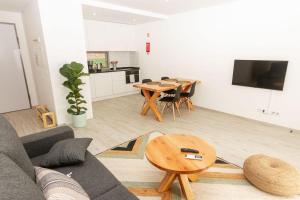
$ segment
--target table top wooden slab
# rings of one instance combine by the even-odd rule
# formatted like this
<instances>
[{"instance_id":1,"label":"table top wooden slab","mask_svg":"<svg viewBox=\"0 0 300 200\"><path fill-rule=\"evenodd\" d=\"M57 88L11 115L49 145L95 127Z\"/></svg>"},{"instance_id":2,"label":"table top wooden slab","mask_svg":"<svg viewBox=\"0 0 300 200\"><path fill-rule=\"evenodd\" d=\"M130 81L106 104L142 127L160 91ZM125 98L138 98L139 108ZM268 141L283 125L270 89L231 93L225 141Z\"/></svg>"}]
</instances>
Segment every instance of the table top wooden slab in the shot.
<instances>
[{"instance_id":1,"label":"table top wooden slab","mask_svg":"<svg viewBox=\"0 0 300 200\"><path fill-rule=\"evenodd\" d=\"M182 87L186 87L190 85L194 82L200 83L200 81L196 80L189 79L175 78L177 80L171 81L166 80L154 81L155 82L159 82L162 84L153 84L155 85L145 83L137 84L133 85L133 87L150 91L158 92L162 92L170 90L175 89L180 85L182 85Z\"/></svg>"},{"instance_id":2,"label":"table top wooden slab","mask_svg":"<svg viewBox=\"0 0 300 200\"><path fill-rule=\"evenodd\" d=\"M155 166L162 170L173 173L184 174L192 174L200 172L208 168L215 163L216 159L216 152L214 147L198 137L189 135L171 134L158 137L152 140L146 147L146 151L145 153L148 160ZM185 155L191 153L182 153L180 148L190 148L198 150L203 157L203 161L195 160L190 160L185 158Z\"/></svg>"}]
</instances>

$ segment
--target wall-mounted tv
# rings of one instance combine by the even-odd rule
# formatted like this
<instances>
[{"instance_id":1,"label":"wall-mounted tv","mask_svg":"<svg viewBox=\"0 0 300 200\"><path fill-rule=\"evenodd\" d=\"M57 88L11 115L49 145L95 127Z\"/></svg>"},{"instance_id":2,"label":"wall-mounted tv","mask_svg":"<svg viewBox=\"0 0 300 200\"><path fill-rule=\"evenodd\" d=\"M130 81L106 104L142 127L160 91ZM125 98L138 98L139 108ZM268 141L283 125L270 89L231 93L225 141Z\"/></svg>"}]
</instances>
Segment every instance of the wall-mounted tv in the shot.
<instances>
[{"instance_id":1,"label":"wall-mounted tv","mask_svg":"<svg viewBox=\"0 0 300 200\"><path fill-rule=\"evenodd\" d=\"M268 89L275 90L283 90L285 79L288 63L288 61L277 61L255 60L235 60L234 67L232 83L234 85L246 86L251 87Z\"/></svg>"}]
</instances>

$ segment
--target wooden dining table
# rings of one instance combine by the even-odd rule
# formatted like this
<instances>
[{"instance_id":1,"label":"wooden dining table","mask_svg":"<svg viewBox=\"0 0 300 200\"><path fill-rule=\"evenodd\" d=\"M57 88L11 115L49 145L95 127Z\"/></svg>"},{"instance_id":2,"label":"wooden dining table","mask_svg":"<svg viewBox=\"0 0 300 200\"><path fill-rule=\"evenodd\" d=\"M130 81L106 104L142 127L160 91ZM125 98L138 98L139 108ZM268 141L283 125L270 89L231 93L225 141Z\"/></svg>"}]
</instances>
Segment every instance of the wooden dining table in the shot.
<instances>
[{"instance_id":1,"label":"wooden dining table","mask_svg":"<svg viewBox=\"0 0 300 200\"><path fill-rule=\"evenodd\" d=\"M162 122L163 120L162 116L157 106L157 100L161 95L161 93L170 90L175 89L179 86L181 85L183 89L182 88L182 92L188 92L194 82L201 83L201 81L197 80L188 79L180 78L173 78L175 79L171 79L156 81L145 83L135 84L132 86L141 89L144 95L145 99L145 104L142 109L141 114L143 116L147 115L148 111L151 110L154 114L157 121ZM152 96L151 97L150 92L154 92Z\"/></svg>"}]
</instances>

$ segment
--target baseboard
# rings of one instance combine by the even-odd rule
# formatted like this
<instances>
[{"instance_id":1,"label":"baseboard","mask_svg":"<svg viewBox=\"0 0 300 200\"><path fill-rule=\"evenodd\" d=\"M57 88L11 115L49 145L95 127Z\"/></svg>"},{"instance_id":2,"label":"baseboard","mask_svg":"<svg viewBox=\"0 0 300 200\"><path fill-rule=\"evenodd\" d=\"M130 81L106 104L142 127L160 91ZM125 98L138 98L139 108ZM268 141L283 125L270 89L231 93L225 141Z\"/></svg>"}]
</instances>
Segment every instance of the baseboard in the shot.
<instances>
[{"instance_id":1,"label":"baseboard","mask_svg":"<svg viewBox=\"0 0 300 200\"><path fill-rule=\"evenodd\" d=\"M131 95L140 93L138 92L140 91L131 91L133 92L129 92L118 94L106 96L101 97L97 98L93 98L92 101L93 102L105 100L119 97Z\"/></svg>"}]
</instances>

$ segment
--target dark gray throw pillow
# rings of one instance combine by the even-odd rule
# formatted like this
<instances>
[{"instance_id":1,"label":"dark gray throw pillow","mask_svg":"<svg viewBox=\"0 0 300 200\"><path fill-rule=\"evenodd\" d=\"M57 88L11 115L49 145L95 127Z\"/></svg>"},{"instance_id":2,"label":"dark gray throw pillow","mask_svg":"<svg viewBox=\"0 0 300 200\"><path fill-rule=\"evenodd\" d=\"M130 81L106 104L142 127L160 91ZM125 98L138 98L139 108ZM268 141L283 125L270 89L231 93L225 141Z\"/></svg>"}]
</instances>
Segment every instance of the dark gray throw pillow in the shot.
<instances>
[{"instance_id":1,"label":"dark gray throw pillow","mask_svg":"<svg viewBox=\"0 0 300 200\"><path fill-rule=\"evenodd\" d=\"M72 165L84 162L85 158L86 151L88 147L92 140L91 138L75 138L71 139L68 139L57 142L43 158L40 164L43 167L51 168L56 167L71 165Z\"/></svg>"}]
</instances>

